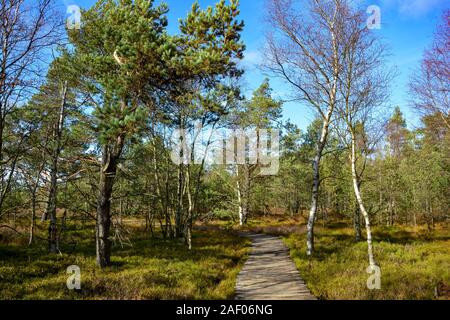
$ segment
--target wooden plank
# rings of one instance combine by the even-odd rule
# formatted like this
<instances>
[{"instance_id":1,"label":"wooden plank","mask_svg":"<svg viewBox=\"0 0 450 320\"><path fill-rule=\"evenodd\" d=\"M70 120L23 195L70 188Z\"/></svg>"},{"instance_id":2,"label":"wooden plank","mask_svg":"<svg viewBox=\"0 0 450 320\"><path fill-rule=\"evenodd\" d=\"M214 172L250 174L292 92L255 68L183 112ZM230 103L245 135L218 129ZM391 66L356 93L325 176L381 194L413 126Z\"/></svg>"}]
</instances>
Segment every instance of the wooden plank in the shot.
<instances>
[{"instance_id":1,"label":"wooden plank","mask_svg":"<svg viewBox=\"0 0 450 320\"><path fill-rule=\"evenodd\" d=\"M289 250L279 237L261 234L244 234L252 239L252 250L237 279L235 299L240 300L317 300L310 292L300 275L294 263L289 255Z\"/></svg>"}]
</instances>

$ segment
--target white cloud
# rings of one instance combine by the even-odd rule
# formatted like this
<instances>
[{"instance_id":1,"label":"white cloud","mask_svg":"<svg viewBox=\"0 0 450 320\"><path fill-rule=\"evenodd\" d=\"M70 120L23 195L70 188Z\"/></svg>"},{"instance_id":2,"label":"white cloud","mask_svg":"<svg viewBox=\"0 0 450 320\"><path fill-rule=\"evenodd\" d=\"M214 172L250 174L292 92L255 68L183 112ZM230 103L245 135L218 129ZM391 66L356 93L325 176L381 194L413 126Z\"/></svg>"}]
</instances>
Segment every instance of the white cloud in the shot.
<instances>
[{"instance_id":1,"label":"white cloud","mask_svg":"<svg viewBox=\"0 0 450 320\"><path fill-rule=\"evenodd\" d=\"M439 8L444 2L449 0L382 0L383 6L389 9L394 8L402 15L404 16L416 18L425 15L434 9Z\"/></svg>"},{"instance_id":2,"label":"white cloud","mask_svg":"<svg viewBox=\"0 0 450 320\"><path fill-rule=\"evenodd\" d=\"M260 52L256 51L245 51L244 54L243 65L247 67L254 67L262 63L262 57Z\"/></svg>"}]
</instances>

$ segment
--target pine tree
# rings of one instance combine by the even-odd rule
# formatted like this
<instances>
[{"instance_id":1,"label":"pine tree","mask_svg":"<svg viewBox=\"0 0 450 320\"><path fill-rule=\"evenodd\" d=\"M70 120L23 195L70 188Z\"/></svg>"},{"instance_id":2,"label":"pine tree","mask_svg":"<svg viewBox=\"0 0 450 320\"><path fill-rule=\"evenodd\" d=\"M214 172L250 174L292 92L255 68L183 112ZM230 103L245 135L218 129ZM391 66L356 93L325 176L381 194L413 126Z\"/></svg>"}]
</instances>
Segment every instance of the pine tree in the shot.
<instances>
[{"instance_id":1,"label":"pine tree","mask_svg":"<svg viewBox=\"0 0 450 320\"><path fill-rule=\"evenodd\" d=\"M151 90L160 85L166 78L166 69L161 58L168 56L173 48L165 32L167 21L164 15L167 11L166 5L153 6L153 1L101 0L83 14L83 22L81 30L70 30L69 35L74 54L66 61L73 73L79 73L83 82L80 87L88 90L89 103L94 107L95 124L101 149L101 163L98 200L97 205L96 248L97 265L103 268L110 264L110 251L111 199L117 168L125 145L128 139L140 129L145 117L146 111L139 102L145 90Z\"/></svg>"}]
</instances>

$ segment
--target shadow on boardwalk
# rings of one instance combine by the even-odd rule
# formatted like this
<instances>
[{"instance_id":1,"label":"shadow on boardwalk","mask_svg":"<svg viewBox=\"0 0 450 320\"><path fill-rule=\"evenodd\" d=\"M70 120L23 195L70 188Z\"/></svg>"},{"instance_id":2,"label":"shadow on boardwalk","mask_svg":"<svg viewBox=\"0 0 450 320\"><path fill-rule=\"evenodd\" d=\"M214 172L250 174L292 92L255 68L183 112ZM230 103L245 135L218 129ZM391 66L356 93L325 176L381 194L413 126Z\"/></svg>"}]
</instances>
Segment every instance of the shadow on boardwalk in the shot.
<instances>
[{"instance_id":1,"label":"shadow on boardwalk","mask_svg":"<svg viewBox=\"0 0 450 320\"><path fill-rule=\"evenodd\" d=\"M301 278L299 273L294 263L290 257L288 249L280 238L263 234L240 234L252 239L252 250L246 263L237 278L236 291L235 300L314 300L316 299L310 292Z\"/></svg>"}]
</instances>

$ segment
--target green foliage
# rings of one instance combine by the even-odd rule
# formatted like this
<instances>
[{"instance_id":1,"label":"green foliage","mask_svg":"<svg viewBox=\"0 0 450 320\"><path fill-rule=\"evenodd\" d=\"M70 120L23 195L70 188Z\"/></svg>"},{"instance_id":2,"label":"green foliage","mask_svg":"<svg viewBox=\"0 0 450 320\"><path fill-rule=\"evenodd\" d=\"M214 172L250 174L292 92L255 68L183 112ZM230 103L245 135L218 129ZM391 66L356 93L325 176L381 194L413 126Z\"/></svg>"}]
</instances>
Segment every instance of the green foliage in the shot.
<instances>
[{"instance_id":1,"label":"green foliage","mask_svg":"<svg viewBox=\"0 0 450 320\"><path fill-rule=\"evenodd\" d=\"M211 218L215 220L228 221L236 221L236 216L235 212L225 209L217 209L212 212Z\"/></svg>"},{"instance_id":2,"label":"green foliage","mask_svg":"<svg viewBox=\"0 0 450 320\"><path fill-rule=\"evenodd\" d=\"M72 72L81 75L84 90L88 89L92 98L88 101L95 106L93 114L96 120L99 139L102 143L110 142L118 136L133 133L142 126L148 112L137 102L144 89L162 84L167 77L167 69L160 57L170 56L170 51L174 49L165 31L168 22L165 16L168 8L164 5L153 7L153 1L126 1L100 0L93 7L83 13L83 24L81 30L73 30L69 32L70 40L73 50L63 61Z\"/></svg>"},{"instance_id":3,"label":"green foliage","mask_svg":"<svg viewBox=\"0 0 450 320\"><path fill-rule=\"evenodd\" d=\"M239 14L238 6L239 2L236 0L231 0L230 5L226 5L225 0L221 0L213 7L209 7L205 10L201 10L198 1L194 3L186 19L180 19L180 30L182 35L181 42L182 50L184 53L184 64L191 70L198 70L193 73L202 76L201 73L238 77L242 72L237 69L236 61L242 59L245 48L244 44L240 41L240 33L243 31L244 25L243 21L236 21Z\"/></svg>"},{"instance_id":4,"label":"green foliage","mask_svg":"<svg viewBox=\"0 0 450 320\"><path fill-rule=\"evenodd\" d=\"M278 122L282 115L282 102L275 100L272 96L272 91L268 79L265 79L263 83L253 93L251 98L243 102L241 107L237 111L236 116L236 125L244 129L254 127L254 128L263 129L269 128L277 125L277 120Z\"/></svg>"},{"instance_id":5,"label":"green foliage","mask_svg":"<svg viewBox=\"0 0 450 320\"><path fill-rule=\"evenodd\" d=\"M310 207L313 159L322 128L322 119L315 119L304 131L289 121L281 123L283 103L275 98L268 78L248 97L242 96L238 81L243 72L238 65L246 49L241 37L245 25L239 18L238 0L221 1L203 10L196 1L185 19L179 19L179 33L168 34L167 6L151 0L101 0L84 12L81 30L67 30L70 44L58 50L58 56L49 66L46 81L27 102L11 109L2 125L0 217L3 226L0 231L0 299L60 298L89 299L122 298L176 299L232 298L235 278L247 251L248 242L224 231L205 229L195 231L191 252L174 237L178 226L182 232L197 221L222 220L219 224L227 230L236 225L238 208L249 212L250 220L244 229L286 236L297 264L314 294L325 299L346 298L432 298L434 287L441 283L448 283L448 213L450 208L450 133L439 113L426 115L420 128L409 130L401 109L397 106L382 132L376 132L366 124L355 121L362 196L375 230L375 254L383 269L383 291L365 290L366 243L356 243L350 227L356 208L348 160L349 152L333 119L320 167L321 180L318 216L317 255L308 261L305 253L304 225L300 223ZM216 165L173 163L170 156L175 146L171 136L175 129L185 128L192 137L196 134L194 122L202 123L204 129L282 129L280 170L277 176L260 176L260 164ZM32 220L38 221L48 202L50 157L57 144L54 133L61 104L62 87L66 84L68 89L60 152L52 158L57 160L57 212L61 235L62 256L46 255L46 223L37 221L35 243L26 248ZM107 217L112 223L111 237L117 241L111 268L98 272L94 266L94 221L102 174L108 178L109 193L105 191ZM84 286L82 292L69 292L65 287L65 267L78 263L86 272L83 276ZM119 232L124 232L134 246L119 246ZM113 164L108 172L100 169L100 155L104 164ZM121 228L132 220L129 234ZM335 218L346 220L340 224L331 223ZM69 220L63 229L63 216Z\"/></svg>"}]
</instances>

